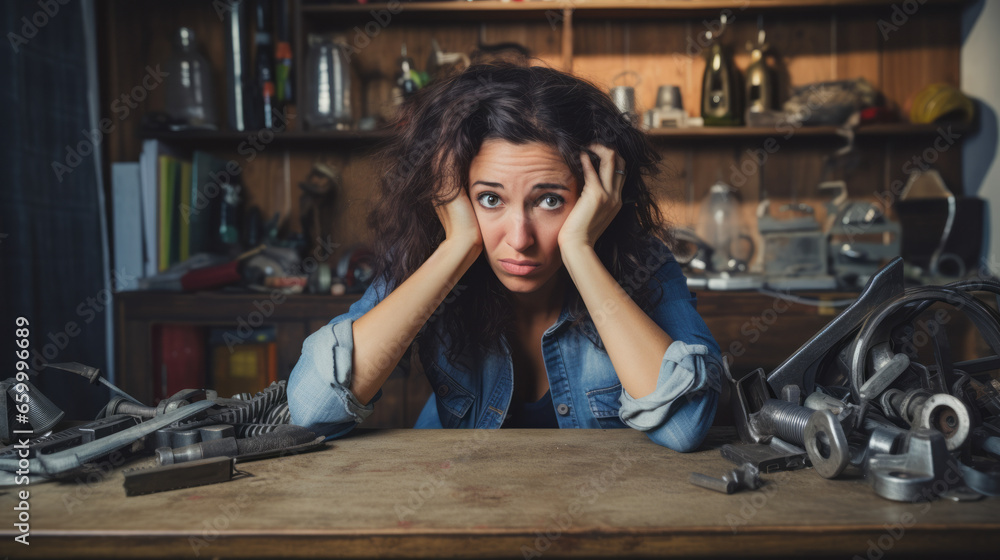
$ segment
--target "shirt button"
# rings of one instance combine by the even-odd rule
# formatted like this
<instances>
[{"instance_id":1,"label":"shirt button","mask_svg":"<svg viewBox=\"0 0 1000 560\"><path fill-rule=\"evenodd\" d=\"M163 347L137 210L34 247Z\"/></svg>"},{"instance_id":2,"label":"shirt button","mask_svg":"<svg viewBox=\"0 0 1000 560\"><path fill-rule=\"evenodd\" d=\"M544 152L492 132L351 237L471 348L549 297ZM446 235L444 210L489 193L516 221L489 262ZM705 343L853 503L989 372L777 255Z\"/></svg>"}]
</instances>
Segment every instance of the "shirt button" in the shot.
<instances>
[{"instance_id":1,"label":"shirt button","mask_svg":"<svg viewBox=\"0 0 1000 560\"><path fill-rule=\"evenodd\" d=\"M437 390L437 394L442 397L443 397L447 395L449 391L449 387L446 385L440 385Z\"/></svg>"},{"instance_id":2,"label":"shirt button","mask_svg":"<svg viewBox=\"0 0 1000 560\"><path fill-rule=\"evenodd\" d=\"M568 415L569 411L569 407L568 405L564 403L560 403L557 407L557 411L559 415L565 416Z\"/></svg>"}]
</instances>

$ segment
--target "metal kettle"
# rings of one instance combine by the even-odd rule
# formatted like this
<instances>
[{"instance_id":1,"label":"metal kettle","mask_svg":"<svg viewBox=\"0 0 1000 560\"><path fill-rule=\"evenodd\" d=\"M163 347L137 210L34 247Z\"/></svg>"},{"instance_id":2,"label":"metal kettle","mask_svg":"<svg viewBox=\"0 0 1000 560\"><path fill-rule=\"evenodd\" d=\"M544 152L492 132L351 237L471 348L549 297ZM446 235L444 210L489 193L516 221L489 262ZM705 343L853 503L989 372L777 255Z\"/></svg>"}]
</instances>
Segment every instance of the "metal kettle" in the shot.
<instances>
[{"instance_id":1,"label":"metal kettle","mask_svg":"<svg viewBox=\"0 0 1000 560\"><path fill-rule=\"evenodd\" d=\"M348 52L348 47L339 40L324 36L310 35L305 71L304 111L306 123L310 129L327 129L348 130L352 126L351 81Z\"/></svg>"}]
</instances>

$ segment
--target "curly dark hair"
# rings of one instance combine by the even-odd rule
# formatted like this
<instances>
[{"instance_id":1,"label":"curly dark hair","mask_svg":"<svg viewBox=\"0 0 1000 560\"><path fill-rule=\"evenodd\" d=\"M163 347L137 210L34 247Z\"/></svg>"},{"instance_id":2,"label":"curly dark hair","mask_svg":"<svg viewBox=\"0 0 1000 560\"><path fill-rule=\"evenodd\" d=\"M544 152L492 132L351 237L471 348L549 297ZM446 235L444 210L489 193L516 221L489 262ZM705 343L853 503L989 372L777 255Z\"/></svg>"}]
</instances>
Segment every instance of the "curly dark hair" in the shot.
<instances>
[{"instance_id":1,"label":"curly dark hair","mask_svg":"<svg viewBox=\"0 0 1000 560\"><path fill-rule=\"evenodd\" d=\"M427 260L446 236L434 207L469 191L469 167L486 139L501 139L519 145L536 141L557 148L582 189L585 180L578 153L588 151L596 165L598 159L585 147L595 142L614 149L626 161L621 210L596 243L595 251L609 271L643 309L649 309L663 296L657 286L634 285L639 269L650 266L644 261L656 240L671 246L672 236L646 182L660 172L661 157L641 130L630 124L604 91L585 80L548 67L495 62L475 65L424 88L402 103L393 124L394 136L377 152L374 162L380 171L378 199L368 217L368 225L375 231L376 277L384 278L389 289L402 283ZM472 345L475 352L500 350L500 338L513 324L509 293L490 268L484 253L476 260L457 285L463 288L440 309L452 354ZM566 296L576 325L590 318L576 288L570 281Z\"/></svg>"}]
</instances>

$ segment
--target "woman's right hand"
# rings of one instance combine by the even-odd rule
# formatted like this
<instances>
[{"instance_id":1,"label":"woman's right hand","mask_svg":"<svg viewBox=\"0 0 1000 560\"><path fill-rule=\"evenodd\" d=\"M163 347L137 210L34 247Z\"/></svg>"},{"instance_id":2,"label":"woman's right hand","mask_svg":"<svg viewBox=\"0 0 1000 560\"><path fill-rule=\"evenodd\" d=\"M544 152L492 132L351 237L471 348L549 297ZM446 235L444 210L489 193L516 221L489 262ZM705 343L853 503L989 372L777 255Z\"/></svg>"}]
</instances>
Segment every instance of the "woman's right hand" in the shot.
<instances>
[{"instance_id":1,"label":"woman's right hand","mask_svg":"<svg viewBox=\"0 0 1000 560\"><path fill-rule=\"evenodd\" d=\"M451 166L445 166L439 174L438 185L438 193L441 198L455 197L449 201L434 208L444 229L446 240L452 243L461 243L466 247L471 247L481 251L483 243L481 232L472 202L467 191L459 187L457 175L451 171Z\"/></svg>"}]
</instances>

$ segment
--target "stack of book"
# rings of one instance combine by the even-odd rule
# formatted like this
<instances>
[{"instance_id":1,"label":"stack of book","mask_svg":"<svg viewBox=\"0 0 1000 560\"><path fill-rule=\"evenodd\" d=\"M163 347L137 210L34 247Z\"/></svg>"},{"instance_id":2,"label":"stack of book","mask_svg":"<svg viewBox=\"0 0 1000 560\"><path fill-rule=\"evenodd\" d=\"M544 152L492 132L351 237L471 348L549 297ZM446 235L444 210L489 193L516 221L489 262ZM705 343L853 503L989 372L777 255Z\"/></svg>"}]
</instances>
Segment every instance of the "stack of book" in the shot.
<instances>
[{"instance_id":1,"label":"stack of book","mask_svg":"<svg viewBox=\"0 0 1000 560\"><path fill-rule=\"evenodd\" d=\"M224 192L219 182L228 179L225 169L227 161L202 151L195 151L189 155L177 151L157 140L146 140L139 161L113 163L112 182L114 229L115 270L125 272L121 277L136 278L153 276L199 253L211 251L214 244L212 233L213 216ZM136 289L139 283L130 280L118 290Z\"/></svg>"}]
</instances>

